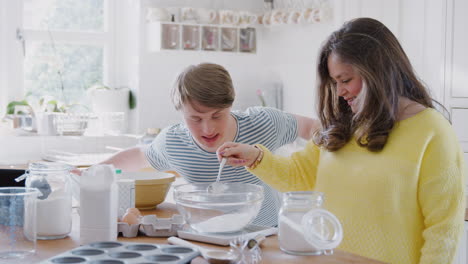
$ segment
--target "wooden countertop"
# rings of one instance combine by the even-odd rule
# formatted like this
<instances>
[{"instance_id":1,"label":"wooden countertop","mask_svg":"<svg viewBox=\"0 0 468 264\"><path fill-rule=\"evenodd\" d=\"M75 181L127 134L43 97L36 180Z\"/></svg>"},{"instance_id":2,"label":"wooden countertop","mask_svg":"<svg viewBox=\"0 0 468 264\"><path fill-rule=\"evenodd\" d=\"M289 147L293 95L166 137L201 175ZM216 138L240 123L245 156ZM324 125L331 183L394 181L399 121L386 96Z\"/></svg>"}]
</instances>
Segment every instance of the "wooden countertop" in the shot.
<instances>
[{"instance_id":1,"label":"wooden countertop","mask_svg":"<svg viewBox=\"0 0 468 264\"><path fill-rule=\"evenodd\" d=\"M262 244L262 263L282 264L289 263L314 263L318 264L339 263L370 264L381 264L382 262L377 261L342 251L336 249L334 255L324 256L299 256L286 254L279 249L277 236L269 236ZM35 263L72 249L79 246L79 216L75 213L73 216L73 226L72 231L67 238L55 240L38 240L36 254L15 263ZM141 212L144 214L155 214L159 217L169 217L177 211L173 203L166 202L158 206L156 210L146 211ZM143 236L139 236L135 238L129 238L119 237L117 241L134 242L139 242L161 244L167 244L167 238L155 238ZM207 248L211 248L226 249L226 247L219 246L196 242L194 243ZM206 264L207 262L202 257L197 257L190 263L195 264Z\"/></svg>"},{"instance_id":2,"label":"wooden countertop","mask_svg":"<svg viewBox=\"0 0 468 264\"><path fill-rule=\"evenodd\" d=\"M28 169L28 164L14 164L10 165L0 164L0 169L17 170L24 170Z\"/></svg>"}]
</instances>

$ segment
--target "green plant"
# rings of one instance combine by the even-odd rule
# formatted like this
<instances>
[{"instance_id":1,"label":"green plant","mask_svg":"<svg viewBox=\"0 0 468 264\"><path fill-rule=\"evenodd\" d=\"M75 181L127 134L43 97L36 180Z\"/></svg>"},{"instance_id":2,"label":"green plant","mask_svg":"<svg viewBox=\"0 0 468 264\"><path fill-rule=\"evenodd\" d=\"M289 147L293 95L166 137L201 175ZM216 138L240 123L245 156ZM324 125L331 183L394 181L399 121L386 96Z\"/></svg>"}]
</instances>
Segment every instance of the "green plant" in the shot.
<instances>
[{"instance_id":1,"label":"green plant","mask_svg":"<svg viewBox=\"0 0 468 264\"><path fill-rule=\"evenodd\" d=\"M25 100L21 100L23 101L11 101L7 106L7 114L14 114L15 108L15 106L29 106L28 102ZM18 114L27 114L20 111Z\"/></svg>"},{"instance_id":2,"label":"green plant","mask_svg":"<svg viewBox=\"0 0 468 264\"><path fill-rule=\"evenodd\" d=\"M129 108L132 109L136 108L137 103L136 98L136 97L131 89L129 92Z\"/></svg>"}]
</instances>

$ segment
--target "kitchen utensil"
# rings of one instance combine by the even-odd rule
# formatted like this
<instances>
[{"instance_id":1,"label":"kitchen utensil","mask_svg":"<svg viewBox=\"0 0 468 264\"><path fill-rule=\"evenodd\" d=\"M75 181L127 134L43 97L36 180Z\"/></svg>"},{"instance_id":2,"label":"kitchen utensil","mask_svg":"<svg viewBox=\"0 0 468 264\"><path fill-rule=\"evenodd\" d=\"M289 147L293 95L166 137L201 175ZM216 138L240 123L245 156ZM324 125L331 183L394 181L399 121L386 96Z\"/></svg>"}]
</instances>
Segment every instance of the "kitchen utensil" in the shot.
<instances>
[{"instance_id":1,"label":"kitchen utensil","mask_svg":"<svg viewBox=\"0 0 468 264\"><path fill-rule=\"evenodd\" d=\"M88 244L68 251L41 262L41 264L66 263L82 263L86 264L97 263L123 263L127 264L140 263L164 263L179 264L190 263L191 260L200 254L191 247L185 247L177 245L152 244L146 243L118 242L106 241Z\"/></svg>"},{"instance_id":2,"label":"kitchen utensil","mask_svg":"<svg viewBox=\"0 0 468 264\"><path fill-rule=\"evenodd\" d=\"M250 250L251 249L257 246L259 247L261 244L266 238L266 236L260 233L261 234L257 234L255 237L248 239L247 246Z\"/></svg>"},{"instance_id":3,"label":"kitchen utensil","mask_svg":"<svg viewBox=\"0 0 468 264\"><path fill-rule=\"evenodd\" d=\"M235 232L240 230L249 224L257 215L261 207L264 195L262 186L253 184L226 182L223 185L225 188L222 193L212 193L207 191L208 183L194 183L181 185L174 187L174 199L178 209L192 229L202 233L222 233Z\"/></svg>"},{"instance_id":4,"label":"kitchen utensil","mask_svg":"<svg viewBox=\"0 0 468 264\"><path fill-rule=\"evenodd\" d=\"M261 250L257 243L251 249L249 246L249 242L250 240L246 237L242 235L237 237L237 238L230 241L231 251L235 252L239 257L238 259L238 263L243 263L256 264L260 263L261 259Z\"/></svg>"},{"instance_id":5,"label":"kitchen utensil","mask_svg":"<svg viewBox=\"0 0 468 264\"><path fill-rule=\"evenodd\" d=\"M36 189L21 187L2 187L0 191L0 260L4 259L21 258L34 253L36 249L36 207L37 197L39 193Z\"/></svg>"},{"instance_id":6,"label":"kitchen utensil","mask_svg":"<svg viewBox=\"0 0 468 264\"><path fill-rule=\"evenodd\" d=\"M239 256L235 253L233 251L217 250L213 250L207 249L184 240L176 237L171 237L167 239L169 243L182 246L191 247L197 249L201 254L209 263L216 264L226 264L233 263L237 260Z\"/></svg>"},{"instance_id":7,"label":"kitchen utensil","mask_svg":"<svg viewBox=\"0 0 468 264\"><path fill-rule=\"evenodd\" d=\"M216 181L208 186L207 191L213 193L221 193L224 189L223 183L220 182L221 174L224 167L227 161L227 158L222 158L219 169Z\"/></svg>"},{"instance_id":8,"label":"kitchen utensil","mask_svg":"<svg viewBox=\"0 0 468 264\"><path fill-rule=\"evenodd\" d=\"M164 201L171 185L175 180L174 174L170 173L151 171L125 172L124 170L118 177L120 179L131 179L135 180L135 206L141 210L154 209L156 206Z\"/></svg>"}]
</instances>

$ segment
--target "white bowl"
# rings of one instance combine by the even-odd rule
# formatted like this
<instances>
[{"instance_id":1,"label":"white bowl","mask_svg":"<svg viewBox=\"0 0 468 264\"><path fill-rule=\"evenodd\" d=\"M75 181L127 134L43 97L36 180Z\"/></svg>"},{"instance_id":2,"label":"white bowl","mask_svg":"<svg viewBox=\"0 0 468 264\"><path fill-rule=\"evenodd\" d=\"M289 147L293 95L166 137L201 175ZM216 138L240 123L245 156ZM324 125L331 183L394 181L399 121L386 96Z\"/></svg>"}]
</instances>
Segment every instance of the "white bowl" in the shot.
<instances>
[{"instance_id":1,"label":"white bowl","mask_svg":"<svg viewBox=\"0 0 468 264\"><path fill-rule=\"evenodd\" d=\"M222 193L212 193L207 191L208 183L200 184L185 184L174 187L174 197L178 209L193 230L203 233L227 233L239 231L250 223L257 215L261 207L263 199L263 187L258 185L242 183L223 183L225 188Z\"/></svg>"}]
</instances>

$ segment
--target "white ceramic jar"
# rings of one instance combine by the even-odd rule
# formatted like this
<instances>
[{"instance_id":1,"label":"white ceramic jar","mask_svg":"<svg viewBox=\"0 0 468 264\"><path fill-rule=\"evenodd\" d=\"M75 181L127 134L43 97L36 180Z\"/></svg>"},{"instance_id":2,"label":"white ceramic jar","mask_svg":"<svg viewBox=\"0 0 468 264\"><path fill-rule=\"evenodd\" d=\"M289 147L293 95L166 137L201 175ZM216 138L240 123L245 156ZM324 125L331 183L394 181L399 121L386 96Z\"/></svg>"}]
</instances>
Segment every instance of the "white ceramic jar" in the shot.
<instances>
[{"instance_id":1,"label":"white ceramic jar","mask_svg":"<svg viewBox=\"0 0 468 264\"><path fill-rule=\"evenodd\" d=\"M58 239L66 237L71 231L72 223L72 198L71 183L69 177L71 166L65 164L53 162L36 162L30 164L27 172L26 187L37 188L39 191L37 203L37 238L45 240L52 239Z\"/></svg>"},{"instance_id":2,"label":"white ceramic jar","mask_svg":"<svg viewBox=\"0 0 468 264\"><path fill-rule=\"evenodd\" d=\"M332 254L334 249L340 244L343 236L342 226L336 217L328 211L322 208L324 197L322 192L289 192L283 194L283 202L279 214L279 228L278 237L281 250L287 253L297 255L311 255Z\"/></svg>"}]
</instances>

